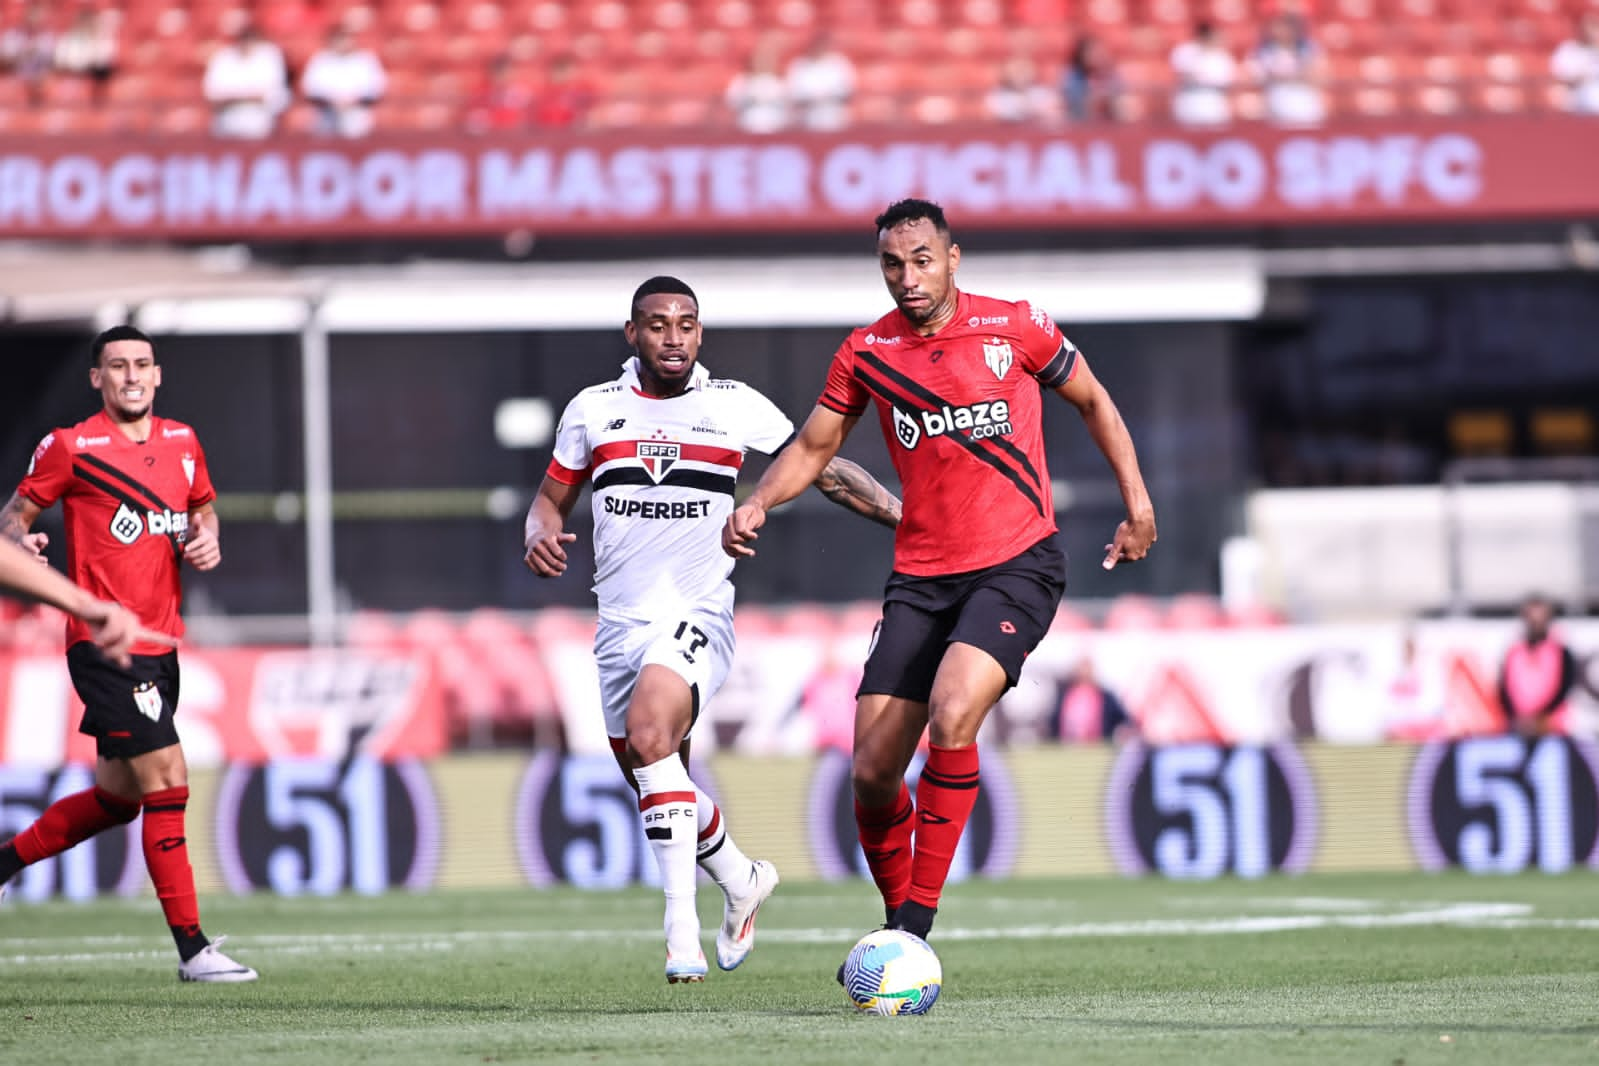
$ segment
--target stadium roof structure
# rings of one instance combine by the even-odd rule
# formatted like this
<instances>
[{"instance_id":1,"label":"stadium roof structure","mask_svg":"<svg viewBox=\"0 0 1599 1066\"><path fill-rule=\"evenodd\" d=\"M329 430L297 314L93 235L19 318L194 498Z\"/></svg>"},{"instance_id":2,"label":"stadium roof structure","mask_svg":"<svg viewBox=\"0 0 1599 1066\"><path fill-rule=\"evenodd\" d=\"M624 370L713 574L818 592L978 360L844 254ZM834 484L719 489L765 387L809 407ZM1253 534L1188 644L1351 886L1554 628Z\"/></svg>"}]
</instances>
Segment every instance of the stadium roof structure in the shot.
<instances>
[{"instance_id":1,"label":"stadium roof structure","mask_svg":"<svg viewBox=\"0 0 1599 1066\"><path fill-rule=\"evenodd\" d=\"M115 245L0 242L0 326L38 324L113 324L127 320L134 309L156 299L210 300L247 298L304 299L312 291L304 281L285 271L252 263L243 249L230 247L183 251L160 247L143 248Z\"/></svg>"},{"instance_id":2,"label":"stadium roof structure","mask_svg":"<svg viewBox=\"0 0 1599 1066\"><path fill-rule=\"evenodd\" d=\"M614 328L618 323L618 293L628 293L642 277L679 272L695 286L718 328L856 326L878 318L889 305L870 259L862 256L666 259L589 262L479 264L431 261L400 265L286 269L253 262L242 247L189 250L0 243L0 324L134 322L153 334L300 333L313 316L328 333L434 332ZM985 253L969 257L960 269L962 285L974 291L1023 295L1066 322L1249 320L1265 307L1266 277L1259 253L1242 248L1149 252L1051 253Z\"/></svg>"}]
</instances>

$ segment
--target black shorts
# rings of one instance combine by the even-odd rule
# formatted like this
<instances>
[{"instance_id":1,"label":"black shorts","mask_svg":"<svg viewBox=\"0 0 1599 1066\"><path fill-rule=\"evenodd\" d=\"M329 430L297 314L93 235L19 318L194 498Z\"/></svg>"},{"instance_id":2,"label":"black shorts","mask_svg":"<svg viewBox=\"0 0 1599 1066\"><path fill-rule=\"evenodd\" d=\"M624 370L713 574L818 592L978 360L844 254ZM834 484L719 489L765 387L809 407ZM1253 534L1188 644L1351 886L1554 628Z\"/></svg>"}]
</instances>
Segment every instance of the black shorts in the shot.
<instances>
[{"instance_id":1,"label":"black shorts","mask_svg":"<svg viewBox=\"0 0 1599 1066\"><path fill-rule=\"evenodd\" d=\"M67 661L73 686L86 708L78 731L96 738L99 757L127 759L179 743L174 718L178 702L180 677L176 651L156 656L133 655L130 667L125 669L108 660L94 643L83 640L67 650Z\"/></svg>"},{"instance_id":2,"label":"black shorts","mask_svg":"<svg viewBox=\"0 0 1599 1066\"><path fill-rule=\"evenodd\" d=\"M926 703L930 696L934 678L948 643L961 642L985 650L1005 669L1009 688L1017 683L1025 659L1049 631L1064 592L1066 560L1052 535L1010 560L976 571L925 578L893 572L885 586L883 615L873 639L857 695L883 694Z\"/></svg>"}]
</instances>

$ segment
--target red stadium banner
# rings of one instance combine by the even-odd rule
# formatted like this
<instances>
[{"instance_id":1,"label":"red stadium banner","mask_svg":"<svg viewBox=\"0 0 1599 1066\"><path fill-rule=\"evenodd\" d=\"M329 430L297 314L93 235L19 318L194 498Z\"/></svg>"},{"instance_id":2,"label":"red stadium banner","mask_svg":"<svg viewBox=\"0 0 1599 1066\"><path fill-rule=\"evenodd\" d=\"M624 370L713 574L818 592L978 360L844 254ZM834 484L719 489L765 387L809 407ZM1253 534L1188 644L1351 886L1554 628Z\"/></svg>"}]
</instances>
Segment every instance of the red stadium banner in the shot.
<instances>
[{"instance_id":1,"label":"red stadium banner","mask_svg":"<svg viewBox=\"0 0 1599 1066\"><path fill-rule=\"evenodd\" d=\"M181 654L182 678L178 725L190 766L203 767L294 758L344 759L358 754L384 760L431 757L449 749L442 696L425 655L363 650L241 649L185 649ZM73 690L61 652L0 653L0 765L43 766L95 762L94 740L76 732L83 708Z\"/></svg>"},{"instance_id":2,"label":"red stadium banner","mask_svg":"<svg viewBox=\"0 0 1599 1066\"><path fill-rule=\"evenodd\" d=\"M1054 132L985 128L755 137L733 134L382 138L353 142L9 138L0 151L0 237L283 238L500 234L513 230L578 235L735 231L780 232L856 230L887 202L907 194L937 198L964 227L1163 226L1471 221L1599 214L1599 122L1590 117L1547 116L1371 121L1297 130L1252 126L1201 132L1169 127L1097 127Z\"/></svg>"}]
</instances>

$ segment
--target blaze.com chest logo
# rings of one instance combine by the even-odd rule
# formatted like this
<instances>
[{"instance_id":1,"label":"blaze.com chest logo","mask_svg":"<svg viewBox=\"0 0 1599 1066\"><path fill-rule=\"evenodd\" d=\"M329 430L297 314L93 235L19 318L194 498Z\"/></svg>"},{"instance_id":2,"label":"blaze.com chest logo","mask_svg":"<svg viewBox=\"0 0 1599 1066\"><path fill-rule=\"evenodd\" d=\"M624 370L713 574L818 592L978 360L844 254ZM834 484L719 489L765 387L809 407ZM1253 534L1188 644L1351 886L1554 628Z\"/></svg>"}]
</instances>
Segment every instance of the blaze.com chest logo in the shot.
<instances>
[{"instance_id":1,"label":"blaze.com chest logo","mask_svg":"<svg viewBox=\"0 0 1599 1066\"><path fill-rule=\"evenodd\" d=\"M915 449L924 437L933 438L958 432L973 441L1009 435L1013 432L1007 400L994 400L959 406L945 405L937 409L907 412L896 406L892 409L895 437L907 451Z\"/></svg>"},{"instance_id":2,"label":"blaze.com chest logo","mask_svg":"<svg viewBox=\"0 0 1599 1066\"><path fill-rule=\"evenodd\" d=\"M118 507L109 524L109 531L114 539L124 545L131 545L146 533L153 536L174 537L181 543L185 541L189 522L187 513L168 510L149 510L141 513L124 503Z\"/></svg>"}]
</instances>

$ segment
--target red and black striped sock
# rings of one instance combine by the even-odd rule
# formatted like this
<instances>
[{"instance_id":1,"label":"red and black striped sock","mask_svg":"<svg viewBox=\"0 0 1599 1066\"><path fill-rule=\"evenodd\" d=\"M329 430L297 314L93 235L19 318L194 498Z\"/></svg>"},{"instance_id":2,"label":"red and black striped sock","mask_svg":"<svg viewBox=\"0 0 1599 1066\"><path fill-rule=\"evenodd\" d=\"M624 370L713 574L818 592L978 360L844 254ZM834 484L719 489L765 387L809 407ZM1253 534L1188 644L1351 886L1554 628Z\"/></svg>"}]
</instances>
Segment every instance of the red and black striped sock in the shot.
<instances>
[{"instance_id":1,"label":"red and black striped sock","mask_svg":"<svg viewBox=\"0 0 1599 1066\"><path fill-rule=\"evenodd\" d=\"M22 868L65 851L86 839L113 826L131 822L139 814L139 804L96 787L64 797L48 807L37 820L17 834L7 846L0 850L0 883L8 880Z\"/></svg>"},{"instance_id":2,"label":"red and black striped sock","mask_svg":"<svg viewBox=\"0 0 1599 1066\"><path fill-rule=\"evenodd\" d=\"M918 817L916 827L909 899L930 908L937 908L955 852L975 804L979 783L979 755L974 745L948 749L932 744L917 787Z\"/></svg>"},{"instance_id":3,"label":"red and black striped sock","mask_svg":"<svg viewBox=\"0 0 1599 1066\"><path fill-rule=\"evenodd\" d=\"M906 899L911 881L914 807L908 787L902 781L900 791L890 805L878 808L865 807L857 798L855 808L859 840L873 878L890 913Z\"/></svg>"},{"instance_id":4,"label":"red and black striped sock","mask_svg":"<svg viewBox=\"0 0 1599 1066\"><path fill-rule=\"evenodd\" d=\"M186 804L190 793L185 785L146 793L144 798L143 853L156 893L181 957L186 961L209 943L201 930L193 874L188 855L185 831Z\"/></svg>"}]
</instances>

